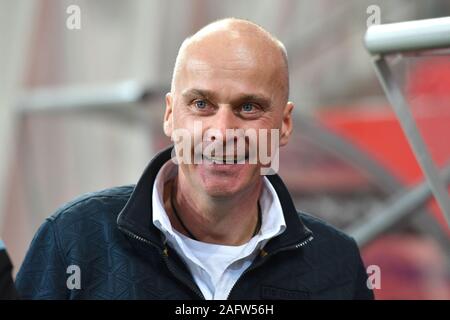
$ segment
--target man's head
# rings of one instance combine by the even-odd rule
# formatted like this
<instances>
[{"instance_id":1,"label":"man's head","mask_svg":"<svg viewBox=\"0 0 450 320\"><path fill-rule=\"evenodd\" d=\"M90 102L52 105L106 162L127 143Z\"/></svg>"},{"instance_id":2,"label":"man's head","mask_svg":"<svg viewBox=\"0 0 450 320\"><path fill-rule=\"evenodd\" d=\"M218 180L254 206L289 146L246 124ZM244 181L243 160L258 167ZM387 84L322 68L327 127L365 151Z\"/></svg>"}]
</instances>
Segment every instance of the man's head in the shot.
<instances>
[{"instance_id":1,"label":"man's head","mask_svg":"<svg viewBox=\"0 0 450 320\"><path fill-rule=\"evenodd\" d=\"M222 134L211 134L206 138L210 141L226 140L226 129L258 130L279 129L279 146L287 144L292 128L291 113L294 105L288 101L289 89L288 67L286 51L283 45L260 26L248 21L230 18L211 23L184 41L180 48L175 65L170 93L166 94L166 111L164 121L164 132L172 138L175 131L181 129L189 131L194 135L194 124L201 122L202 134L213 129ZM210 196L221 197L231 196L253 187L259 180L261 164L217 164L206 160L199 164L190 164L180 163L179 178L200 192L204 192ZM233 155L224 150L222 157L239 157L236 150Z\"/></svg>"}]
</instances>

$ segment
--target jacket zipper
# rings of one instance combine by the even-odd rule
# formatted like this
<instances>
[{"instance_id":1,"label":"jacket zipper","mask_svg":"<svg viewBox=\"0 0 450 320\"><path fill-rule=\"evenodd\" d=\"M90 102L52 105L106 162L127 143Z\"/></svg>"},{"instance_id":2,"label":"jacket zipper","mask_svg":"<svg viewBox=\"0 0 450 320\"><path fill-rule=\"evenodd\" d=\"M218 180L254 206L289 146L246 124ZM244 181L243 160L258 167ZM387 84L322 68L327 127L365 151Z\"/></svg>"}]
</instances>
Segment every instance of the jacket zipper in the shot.
<instances>
[{"instance_id":1,"label":"jacket zipper","mask_svg":"<svg viewBox=\"0 0 450 320\"><path fill-rule=\"evenodd\" d=\"M280 252L285 251L297 249L306 245L311 242L315 238L310 234L306 239L299 243L295 245L279 249L268 255L262 260L258 263L246 269L241 275L230 290L227 296L226 300L228 300L233 290L237 284L243 277L247 273L252 270L258 267L263 263L269 258L274 255ZM200 299L205 300L203 295L197 288L192 285L190 281L186 281L185 278L179 276L176 272L172 267L168 259L168 255L164 252L162 252L163 259L166 265L169 270L177 279L183 283L193 291ZM160 248L150 241L131 232L121 227L118 228L131 237L154 247L159 251L161 251Z\"/></svg>"},{"instance_id":2,"label":"jacket zipper","mask_svg":"<svg viewBox=\"0 0 450 320\"><path fill-rule=\"evenodd\" d=\"M184 277L182 277L178 276L176 272L172 267L169 260L168 259L168 255L167 255L163 253L163 258L168 268L176 278L177 278L192 290L200 299L205 300L206 300L203 295L196 287L192 285L190 281L188 280L185 281Z\"/></svg>"},{"instance_id":3,"label":"jacket zipper","mask_svg":"<svg viewBox=\"0 0 450 320\"><path fill-rule=\"evenodd\" d=\"M245 274L252 270L253 270L261 265L271 257L276 254L280 252L285 251L297 249L302 247L306 245L311 242L314 238L311 234L306 239L299 243L295 245L279 249L269 254L263 259L262 259L257 263L252 266L251 266L245 270L244 271L232 287L229 292L227 296L226 300L229 300L229 298L233 290L241 279L242 279Z\"/></svg>"},{"instance_id":4,"label":"jacket zipper","mask_svg":"<svg viewBox=\"0 0 450 320\"><path fill-rule=\"evenodd\" d=\"M163 259L167 267L172 274L180 281L190 288L200 299L205 300L205 299L202 293L194 286L187 280L183 278L185 277L180 277L177 273L172 267L170 262L168 259L168 255L166 251L163 251L162 253ZM154 247L160 252L161 252L161 251L159 247L157 246L152 242L129 231L120 227L118 227L122 232L126 233L126 234L134 239L138 240Z\"/></svg>"}]
</instances>

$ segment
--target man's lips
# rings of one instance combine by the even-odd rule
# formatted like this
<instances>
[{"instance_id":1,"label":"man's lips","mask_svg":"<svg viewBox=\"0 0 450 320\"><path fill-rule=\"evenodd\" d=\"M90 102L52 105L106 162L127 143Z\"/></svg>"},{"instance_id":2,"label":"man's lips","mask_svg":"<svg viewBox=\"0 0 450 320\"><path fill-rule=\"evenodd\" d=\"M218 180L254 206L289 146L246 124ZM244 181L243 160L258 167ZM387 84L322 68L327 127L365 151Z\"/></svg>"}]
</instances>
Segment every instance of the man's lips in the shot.
<instances>
[{"instance_id":1,"label":"man's lips","mask_svg":"<svg viewBox=\"0 0 450 320\"><path fill-rule=\"evenodd\" d=\"M202 159L206 161L206 162L210 162L218 164L244 164L248 159L248 155L241 155L237 156L231 155L218 156L214 156L202 154Z\"/></svg>"}]
</instances>

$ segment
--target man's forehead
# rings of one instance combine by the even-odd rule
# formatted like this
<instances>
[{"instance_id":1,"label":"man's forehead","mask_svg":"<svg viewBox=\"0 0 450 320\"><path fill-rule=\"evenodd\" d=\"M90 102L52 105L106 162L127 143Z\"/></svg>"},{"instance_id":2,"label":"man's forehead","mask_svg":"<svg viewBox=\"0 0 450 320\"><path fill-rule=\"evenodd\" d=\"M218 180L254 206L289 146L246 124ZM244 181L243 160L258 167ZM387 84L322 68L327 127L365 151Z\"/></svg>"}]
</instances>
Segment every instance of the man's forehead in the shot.
<instances>
[{"instance_id":1,"label":"man's forehead","mask_svg":"<svg viewBox=\"0 0 450 320\"><path fill-rule=\"evenodd\" d=\"M187 49L178 67L179 76L183 78L207 77L228 78L234 78L239 77L252 78L252 81L264 81L266 77L273 78L283 71L279 56L274 52L269 50L260 44L256 44L243 40L233 44L227 44L219 41L219 43L209 42L210 43L199 42Z\"/></svg>"},{"instance_id":2,"label":"man's forehead","mask_svg":"<svg viewBox=\"0 0 450 320\"><path fill-rule=\"evenodd\" d=\"M264 73L269 66L259 59L255 59L250 56L242 56L228 55L223 52L219 54L212 53L208 55L198 56L187 56L186 60L180 69L184 72L193 75L197 74L201 76L213 75L217 76L222 73L225 75L229 74L231 75L235 74L235 75ZM266 66L266 69L261 67Z\"/></svg>"},{"instance_id":3,"label":"man's forehead","mask_svg":"<svg viewBox=\"0 0 450 320\"><path fill-rule=\"evenodd\" d=\"M279 75L279 70L266 64L253 60L244 61L240 60L227 59L189 59L179 72L178 78L177 93L183 93L186 89L193 88L199 88L215 92L220 92L227 95L233 95L239 92L259 93L274 90L273 86L277 84L281 79Z\"/></svg>"}]
</instances>

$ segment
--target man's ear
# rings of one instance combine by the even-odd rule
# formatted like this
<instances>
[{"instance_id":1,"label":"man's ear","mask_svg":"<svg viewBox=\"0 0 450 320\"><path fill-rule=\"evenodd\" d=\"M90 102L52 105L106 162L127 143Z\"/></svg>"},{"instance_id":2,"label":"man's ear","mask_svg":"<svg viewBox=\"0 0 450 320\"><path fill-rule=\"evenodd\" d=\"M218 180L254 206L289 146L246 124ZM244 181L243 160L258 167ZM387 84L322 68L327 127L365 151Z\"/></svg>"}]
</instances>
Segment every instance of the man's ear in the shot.
<instances>
[{"instance_id":1,"label":"man's ear","mask_svg":"<svg viewBox=\"0 0 450 320\"><path fill-rule=\"evenodd\" d=\"M167 93L165 97L166 107L164 116L164 120L163 127L165 135L169 137L170 138L172 137L173 119L173 100L171 92Z\"/></svg>"},{"instance_id":2,"label":"man's ear","mask_svg":"<svg viewBox=\"0 0 450 320\"><path fill-rule=\"evenodd\" d=\"M287 144L290 136L292 132L293 128L292 116L292 112L294 108L294 104L292 102L288 102L285 106L283 112L283 116L281 129L280 140L280 146L283 146Z\"/></svg>"}]
</instances>

